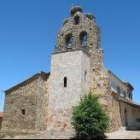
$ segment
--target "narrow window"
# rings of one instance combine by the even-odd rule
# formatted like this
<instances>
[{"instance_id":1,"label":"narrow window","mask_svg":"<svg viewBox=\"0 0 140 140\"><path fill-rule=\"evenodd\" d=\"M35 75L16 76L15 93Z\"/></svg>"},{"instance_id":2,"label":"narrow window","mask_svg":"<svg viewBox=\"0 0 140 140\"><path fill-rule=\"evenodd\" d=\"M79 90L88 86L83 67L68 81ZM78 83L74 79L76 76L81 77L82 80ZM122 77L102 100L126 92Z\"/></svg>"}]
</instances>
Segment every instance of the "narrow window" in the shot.
<instances>
[{"instance_id":1,"label":"narrow window","mask_svg":"<svg viewBox=\"0 0 140 140\"><path fill-rule=\"evenodd\" d=\"M85 82L86 81L87 73L87 71L85 71L84 78Z\"/></svg>"},{"instance_id":2,"label":"narrow window","mask_svg":"<svg viewBox=\"0 0 140 140\"><path fill-rule=\"evenodd\" d=\"M131 101L133 98L133 96L131 91Z\"/></svg>"},{"instance_id":3,"label":"narrow window","mask_svg":"<svg viewBox=\"0 0 140 140\"><path fill-rule=\"evenodd\" d=\"M25 109L20 110L22 111L22 115L25 115Z\"/></svg>"},{"instance_id":4,"label":"narrow window","mask_svg":"<svg viewBox=\"0 0 140 140\"><path fill-rule=\"evenodd\" d=\"M124 91L123 94L126 99L126 91Z\"/></svg>"},{"instance_id":5,"label":"narrow window","mask_svg":"<svg viewBox=\"0 0 140 140\"><path fill-rule=\"evenodd\" d=\"M82 46L86 46L87 44L87 32L83 31L80 33L80 42Z\"/></svg>"},{"instance_id":6,"label":"narrow window","mask_svg":"<svg viewBox=\"0 0 140 140\"><path fill-rule=\"evenodd\" d=\"M75 25L78 25L80 21L80 17L79 16L75 16L74 19Z\"/></svg>"},{"instance_id":7,"label":"narrow window","mask_svg":"<svg viewBox=\"0 0 140 140\"><path fill-rule=\"evenodd\" d=\"M121 87L117 86L117 93L119 93L120 95L121 91L120 88Z\"/></svg>"},{"instance_id":8,"label":"narrow window","mask_svg":"<svg viewBox=\"0 0 140 140\"><path fill-rule=\"evenodd\" d=\"M67 87L67 77L64 77L64 87Z\"/></svg>"},{"instance_id":9,"label":"narrow window","mask_svg":"<svg viewBox=\"0 0 140 140\"><path fill-rule=\"evenodd\" d=\"M73 38L72 34L68 34L66 37L66 45L69 47L71 47L73 43Z\"/></svg>"},{"instance_id":10,"label":"narrow window","mask_svg":"<svg viewBox=\"0 0 140 140\"><path fill-rule=\"evenodd\" d=\"M133 100L132 99L132 93L130 91L129 95L129 99Z\"/></svg>"}]
</instances>

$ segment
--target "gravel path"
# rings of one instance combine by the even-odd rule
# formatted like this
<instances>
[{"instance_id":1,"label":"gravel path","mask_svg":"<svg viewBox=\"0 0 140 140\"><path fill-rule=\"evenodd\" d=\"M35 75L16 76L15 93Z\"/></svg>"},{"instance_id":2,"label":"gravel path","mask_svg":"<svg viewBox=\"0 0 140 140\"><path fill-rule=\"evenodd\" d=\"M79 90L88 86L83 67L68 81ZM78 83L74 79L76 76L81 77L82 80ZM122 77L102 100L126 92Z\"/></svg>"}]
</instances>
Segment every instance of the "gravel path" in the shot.
<instances>
[{"instance_id":1,"label":"gravel path","mask_svg":"<svg viewBox=\"0 0 140 140\"><path fill-rule=\"evenodd\" d=\"M123 131L119 130L121 131L110 132L112 133L106 133L107 139L140 139L140 131L129 131L121 130ZM12 138L10 137L9 136L4 138L5 139L46 139L47 137L42 136L44 135L40 136L36 136L38 135L34 136L33 135L31 136L16 136ZM67 139L65 138L61 138L63 137L59 138L56 139ZM48 138L51 139L55 139L53 138Z\"/></svg>"}]
</instances>

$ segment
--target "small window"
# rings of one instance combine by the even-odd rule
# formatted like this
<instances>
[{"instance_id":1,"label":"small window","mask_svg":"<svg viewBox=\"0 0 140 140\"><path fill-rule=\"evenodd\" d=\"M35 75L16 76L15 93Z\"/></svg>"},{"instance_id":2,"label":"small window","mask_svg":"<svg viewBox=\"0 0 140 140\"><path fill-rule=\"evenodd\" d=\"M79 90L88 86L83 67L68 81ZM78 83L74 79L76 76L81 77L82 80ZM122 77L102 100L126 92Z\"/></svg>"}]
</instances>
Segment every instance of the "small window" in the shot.
<instances>
[{"instance_id":1,"label":"small window","mask_svg":"<svg viewBox=\"0 0 140 140\"><path fill-rule=\"evenodd\" d=\"M123 91L123 95L126 99L126 91Z\"/></svg>"},{"instance_id":2,"label":"small window","mask_svg":"<svg viewBox=\"0 0 140 140\"><path fill-rule=\"evenodd\" d=\"M25 115L25 109L20 110L22 111L22 115Z\"/></svg>"},{"instance_id":3,"label":"small window","mask_svg":"<svg viewBox=\"0 0 140 140\"><path fill-rule=\"evenodd\" d=\"M64 87L67 87L67 77L64 77Z\"/></svg>"},{"instance_id":4,"label":"small window","mask_svg":"<svg viewBox=\"0 0 140 140\"><path fill-rule=\"evenodd\" d=\"M84 78L85 82L86 81L87 73L87 71L85 71Z\"/></svg>"},{"instance_id":5,"label":"small window","mask_svg":"<svg viewBox=\"0 0 140 140\"><path fill-rule=\"evenodd\" d=\"M117 86L117 93L119 93L120 95L121 91L120 88L121 87Z\"/></svg>"},{"instance_id":6,"label":"small window","mask_svg":"<svg viewBox=\"0 0 140 140\"><path fill-rule=\"evenodd\" d=\"M86 46L87 40L87 32L84 31L80 33L80 42L82 46Z\"/></svg>"},{"instance_id":7,"label":"small window","mask_svg":"<svg viewBox=\"0 0 140 140\"><path fill-rule=\"evenodd\" d=\"M133 100L132 99L132 93L129 93L129 99Z\"/></svg>"},{"instance_id":8,"label":"small window","mask_svg":"<svg viewBox=\"0 0 140 140\"><path fill-rule=\"evenodd\" d=\"M80 17L79 16L75 16L74 19L75 25L78 25L80 21Z\"/></svg>"}]
</instances>

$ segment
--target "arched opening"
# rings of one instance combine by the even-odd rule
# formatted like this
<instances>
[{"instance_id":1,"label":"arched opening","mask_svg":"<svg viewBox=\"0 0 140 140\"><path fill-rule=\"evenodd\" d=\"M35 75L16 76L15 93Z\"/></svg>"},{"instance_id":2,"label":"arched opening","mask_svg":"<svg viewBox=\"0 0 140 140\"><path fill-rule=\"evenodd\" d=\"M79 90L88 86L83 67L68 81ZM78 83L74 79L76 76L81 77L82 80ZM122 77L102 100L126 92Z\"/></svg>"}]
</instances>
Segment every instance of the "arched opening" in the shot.
<instances>
[{"instance_id":1,"label":"arched opening","mask_svg":"<svg viewBox=\"0 0 140 140\"><path fill-rule=\"evenodd\" d=\"M86 31L82 31L80 34L80 42L82 46L86 46L87 44L87 32Z\"/></svg>"},{"instance_id":2,"label":"arched opening","mask_svg":"<svg viewBox=\"0 0 140 140\"><path fill-rule=\"evenodd\" d=\"M67 34L69 35L66 35L65 41L67 46L70 47L72 46L73 42L73 38L72 34Z\"/></svg>"},{"instance_id":3,"label":"arched opening","mask_svg":"<svg viewBox=\"0 0 140 140\"><path fill-rule=\"evenodd\" d=\"M77 26L80 22L80 17L79 16L75 16L74 19L75 26L76 24Z\"/></svg>"},{"instance_id":4,"label":"arched opening","mask_svg":"<svg viewBox=\"0 0 140 140\"><path fill-rule=\"evenodd\" d=\"M64 77L64 87L67 87L67 77Z\"/></svg>"}]
</instances>

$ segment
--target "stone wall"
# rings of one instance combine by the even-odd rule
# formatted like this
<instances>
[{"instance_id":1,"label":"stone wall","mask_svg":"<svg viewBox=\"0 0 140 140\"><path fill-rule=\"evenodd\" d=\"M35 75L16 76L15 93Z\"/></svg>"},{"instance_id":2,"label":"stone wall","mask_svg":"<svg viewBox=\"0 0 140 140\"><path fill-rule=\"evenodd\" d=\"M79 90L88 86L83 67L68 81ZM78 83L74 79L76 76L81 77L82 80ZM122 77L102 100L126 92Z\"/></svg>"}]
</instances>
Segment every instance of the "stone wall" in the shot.
<instances>
[{"instance_id":1,"label":"stone wall","mask_svg":"<svg viewBox=\"0 0 140 140\"><path fill-rule=\"evenodd\" d=\"M2 122L3 120L0 116L0 130L2 126Z\"/></svg>"},{"instance_id":2,"label":"stone wall","mask_svg":"<svg viewBox=\"0 0 140 140\"><path fill-rule=\"evenodd\" d=\"M46 76L45 78L42 74L38 74L16 86L7 91L6 90L5 103L5 111L4 120L2 128L6 133L10 134L10 132L17 134L25 133L33 133L37 131L38 130L45 130L47 126L47 116L48 88L47 90L48 86L47 82L48 77Z\"/></svg>"},{"instance_id":3,"label":"stone wall","mask_svg":"<svg viewBox=\"0 0 140 140\"><path fill-rule=\"evenodd\" d=\"M70 135L74 132L71 125L72 107L78 104L79 101L81 96L88 93L90 89L90 63L89 54L86 53L82 50L78 50L76 51L72 51L63 53L53 54L52 57L51 66L50 85L49 106L49 112L48 129L47 127L48 133L49 133L53 135ZM67 77L67 87L64 87L64 77ZM85 72L86 70L86 74L85 76Z\"/></svg>"},{"instance_id":4,"label":"stone wall","mask_svg":"<svg viewBox=\"0 0 140 140\"><path fill-rule=\"evenodd\" d=\"M114 131L119 129L122 125L121 118L121 111L119 99L118 100L119 97L117 93L113 93L112 91L113 100L112 98L112 108L110 117L111 121L111 124L110 131Z\"/></svg>"},{"instance_id":5,"label":"stone wall","mask_svg":"<svg viewBox=\"0 0 140 140\"><path fill-rule=\"evenodd\" d=\"M36 129L37 131L46 130L47 126L48 112L48 107L49 91L49 77L46 81L46 79L42 79L41 76L38 80L38 85L37 89L38 89L37 93L36 97L37 95L37 100L36 109L37 113L36 114Z\"/></svg>"}]
</instances>

